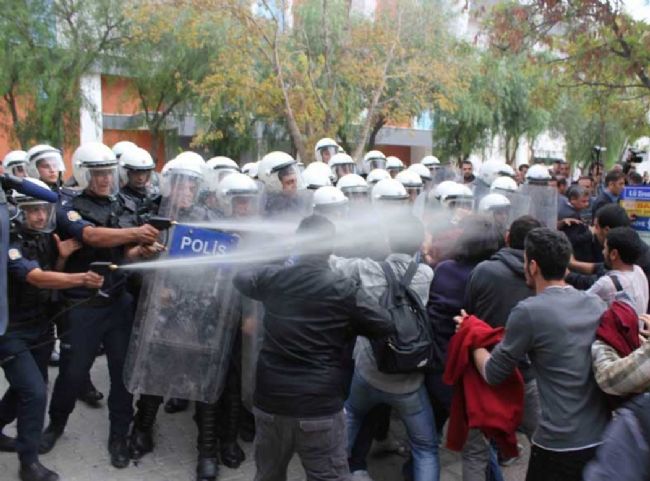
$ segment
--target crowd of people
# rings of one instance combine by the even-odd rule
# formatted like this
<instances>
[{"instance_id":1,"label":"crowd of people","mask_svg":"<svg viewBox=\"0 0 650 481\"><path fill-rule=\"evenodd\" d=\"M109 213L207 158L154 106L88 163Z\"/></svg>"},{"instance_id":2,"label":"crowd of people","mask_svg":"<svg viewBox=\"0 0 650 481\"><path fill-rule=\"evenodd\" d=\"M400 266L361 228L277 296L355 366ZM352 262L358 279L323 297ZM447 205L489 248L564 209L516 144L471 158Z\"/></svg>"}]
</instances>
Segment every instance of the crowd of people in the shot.
<instances>
[{"instance_id":1,"label":"crowd of people","mask_svg":"<svg viewBox=\"0 0 650 481\"><path fill-rule=\"evenodd\" d=\"M12 228L7 262L9 322L0 340L0 363L10 386L0 401L0 451L18 453L22 481L57 481L60 476L40 463L39 456L55 450L78 400L99 407L104 397L89 377L96 355L105 354L110 375L108 449L112 466L122 469L156 449L155 421L161 404L168 413L186 410L193 401L198 432L196 480L218 480L220 464L236 470L246 458L239 441L254 442L255 481L285 481L290 460L298 454L309 481L342 480L371 481L367 462L373 445L405 456L402 478L417 481L440 480L439 445L462 452L463 481L503 480L502 469L522 455L516 432L531 442L527 481L650 480L650 325L648 280L650 249L631 226L633 220L619 204L625 185L640 185L631 168L604 171L597 163L587 175L574 175L565 161L514 168L501 161L484 161L475 174L472 162L443 163L431 154L410 165L372 149L357 163L333 139L323 138L314 147L315 160L305 167L287 153L273 152L242 166L225 156L207 159L189 150L166 162L159 174L150 153L130 142L81 144L72 155L73 176L67 176L61 152L48 144L6 154L3 170L59 195L56 203L20 192L8 192ZM395 436L390 423L403 423L405 440ZM16 438L1 431L16 420ZM57 378L48 380L48 364L58 366Z\"/></svg>"}]
</instances>

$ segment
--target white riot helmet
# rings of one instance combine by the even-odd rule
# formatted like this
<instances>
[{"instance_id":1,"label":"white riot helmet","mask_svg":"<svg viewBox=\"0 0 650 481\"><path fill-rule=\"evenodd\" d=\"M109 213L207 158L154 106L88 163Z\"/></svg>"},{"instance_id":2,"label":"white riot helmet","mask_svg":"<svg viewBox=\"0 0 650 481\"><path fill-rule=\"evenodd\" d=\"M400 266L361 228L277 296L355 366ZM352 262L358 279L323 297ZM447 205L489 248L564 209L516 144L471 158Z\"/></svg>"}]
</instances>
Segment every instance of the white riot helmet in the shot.
<instances>
[{"instance_id":1,"label":"white riot helmet","mask_svg":"<svg viewBox=\"0 0 650 481\"><path fill-rule=\"evenodd\" d=\"M409 197L407 192L403 185L397 180L388 178L381 180L372 188L372 202L393 201L402 202L408 200Z\"/></svg>"},{"instance_id":2,"label":"white riot helmet","mask_svg":"<svg viewBox=\"0 0 650 481\"><path fill-rule=\"evenodd\" d=\"M336 181L345 175L350 174L356 174L356 164L352 158L352 157L347 154L343 153L336 153L330 160L328 164Z\"/></svg>"},{"instance_id":3,"label":"white riot helmet","mask_svg":"<svg viewBox=\"0 0 650 481\"><path fill-rule=\"evenodd\" d=\"M349 202L346 196L338 188L331 186L326 186L318 189L314 192L313 201L313 213L329 217L333 216L340 217L346 213L348 202Z\"/></svg>"},{"instance_id":4,"label":"white riot helmet","mask_svg":"<svg viewBox=\"0 0 650 481\"><path fill-rule=\"evenodd\" d=\"M120 180L123 186L129 184L129 172L146 172L150 174L155 168L155 164L151 155L146 150L136 146L132 148L124 150L120 156L119 160L120 170ZM149 174L144 181L144 185L133 185L132 187L139 189L144 189L150 177Z\"/></svg>"},{"instance_id":5,"label":"white riot helmet","mask_svg":"<svg viewBox=\"0 0 650 481\"><path fill-rule=\"evenodd\" d=\"M447 195L447 193L454 189L457 184L456 182L450 180L446 180L437 185L433 191L429 195L429 199L432 200L432 199L440 202L443 197Z\"/></svg>"},{"instance_id":6,"label":"white riot helmet","mask_svg":"<svg viewBox=\"0 0 650 481\"><path fill-rule=\"evenodd\" d=\"M130 141L120 141L113 145L112 150L118 160L121 160L121 156L128 150L139 148L136 144Z\"/></svg>"},{"instance_id":7,"label":"white riot helmet","mask_svg":"<svg viewBox=\"0 0 650 481\"><path fill-rule=\"evenodd\" d=\"M326 163L338 152L339 147L336 141L330 138L321 138L316 144L314 149L315 155L315 160Z\"/></svg>"},{"instance_id":8,"label":"white riot helmet","mask_svg":"<svg viewBox=\"0 0 650 481\"><path fill-rule=\"evenodd\" d=\"M525 178L527 184L546 185L552 178L548 168L542 164L535 164L530 167L526 173Z\"/></svg>"},{"instance_id":9,"label":"white riot helmet","mask_svg":"<svg viewBox=\"0 0 650 481\"><path fill-rule=\"evenodd\" d=\"M420 164L424 165L426 167L431 171L432 171L440 167L441 164L438 158L432 155L427 155L421 159Z\"/></svg>"},{"instance_id":10,"label":"white riot helmet","mask_svg":"<svg viewBox=\"0 0 650 481\"><path fill-rule=\"evenodd\" d=\"M52 203L36 198L19 193L14 191L12 195L13 200L17 208L21 226L28 231L44 233L48 233L53 232L56 226L56 205ZM31 182L44 189L50 190L46 183L38 179L28 178L24 182Z\"/></svg>"},{"instance_id":11,"label":"white riot helmet","mask_svg":"<svg viewBox=\"0 0 650 481\"><path fill-rule=\"evenodd\" d=\"M213 171L216 176L216 182L218 183L227 176L232 173L241 171L237 163L233 160L227 157L223 156L217 156L210 159L205 163L208 169Z\"/></svg>"},{"instance_id":12,"label":"white riot helmet","mask_svg":"<svg viewBox=\"0 0 650 481\"><path fill-rule=\"evenodd\" d=\"M161 194L169 203L173 207L170 212L174 211L179 208L188 209L196 202L205 177L206 167L204 159L196 152L186 151L179 154L178 156L166 163L162 170L161 181Z\"/></svg>"},{"instance_id":13,"label":"white riot helmet","mask_svg":"<svg viewBox=\"0 0 650 481\"><path fill-rule=\"evenodd\" d=\"M405 188L411 202L413 203L422 190L424 185L422 179L416 172L408 170L408 169L400 172L396 175L395 179L402 184Z\"/></svg>"},{"instance_id":14,"label":"white riot helmet","mask_svg":"<svg viewBox=\"0 0 650 481\"><path fill-rule=\"evenodd\" d=\"M234 172L224 178L219 184L219 205L225 215L229 217L250 217L258 214L260 209L260 196L258 184L251 178L245 174Z\"/></svg>"},{"instance_id":15,"label":"white riot helmet","mask_svg":"<svg viewBox=\"0 0 650 481\"><path fill-rule=\"evenodd\" d=\"M366 172L371 172L376 169L384 170L386 167L386 157L381 151L375 150L371 150L364 155L363 161L364 167Z\"/></svg>"},{"instance_id":16,"label":"white riot helmet","mask_svg":"<svg viewBox=\"0 0 650 481\"><path fill-rule=\"evenodd\" d=\"M510 177L502 176L494 180L490 187L490 191L498 193L510 193L517 192L518 188L518 185L516 181Z\"/></svg>"},{"instance_id":17,"label":"white riot helmet","mask_svg":"<svg viewBox=\"0 0 650 481\"><path fill-rule=\"evenodd\" d=\"M407 168L407 171L415 172L421 178L424 183L432 181L433 177L431 172L425 165L416 163L411 165Z\"/></svg>"},{"instance_id":18,"label":"white riot helmet","mask_svg":"<svg viewBox=\"0 0 650 481\"><path fill-rule=\"evenodd\" d=\"M510 211L511 203L508 198L501 194L493 192L482 198L479 204L479 212L484 213L491 213L498 224L506 225L510 216Z\"/></svg>"},{"instance_id":19,"label":"white riot helmet","mask_svg":"<svg viewBox=\"0 0 650 481\"><path fill-rule=\"evenodd\" d=\"M266 154L261 160L258 170L258 178L265 184L267 192L272 193L278 193L285 192L290 194L303 189L304 185L296 161L291 155L278 151Z\"/></svg>"},{"instance_id":20,"label":"white riot helmet","mask_svg":"<svg viewBox=\"0 0 650 481\"><path fill-rule=\"evenodd\" d=\"M508 165L498 160L488 160L480 166L478 174L478 178L485 186L489 187L496 178L505 175L510 175L507 173L511 170L514 176L514 172L511 167L508 171Z\"/></svg>"},{"instance_id":21,"label":"white riot helmet","mask_svg":"<svg viewBox=\"0 0 650 481\"><path fill-rule=\"evenodd\" d=\"M60 149L45 144L41 144L30 148L27 152L29 160L28 172L30 177L39 179L50 185L56 185L61 179L61 175L66 171Z\"/></svg>"},{"instance_id":22,"label":"white riot helmet","mask_svg":"<svg viewBox=\"0 0 650 481\"><path fill-rule=\"evenodd\" d=\"M331 173L328 167L323 162L314 162L309 164L302 175L303 181L307 189L312 190L316 190L325 186L331 186L332 184L330 177ZM320 167L324 167L324 169Z\"/></svg>"},{"instance_id":23,"label":"white riot helmet","mask_svg":"<svg viewBox=\"0 0 650 481\"><path fill-rule=\"evenodd\" d=\"M108 197L116 195L119 191L119 183L118 162L112 150L104 144L99 142L88 142L79 146L75 151L72 158L73 166L73 174L79 186L83 189L90 189L95 195L103 197Z\"/></svg>"},{"instance_id":24,"label":"white riot helmet","mask_svg":"<svg viewBox=\"0 0 650 481\"><path fill-rule=\"evenodd\" d=\"M257 179L258 166L258 162L251 162L244 164L244 165L241 170L241 172L247 175L253 179Z\"/></svg>"},{"instance_id":25,"label":"white riot helmet","mask_svg":"<svg viewBox=\"0 0 650 481\"><path fill-rule=\"evenodd\" d=\"M346 196L351 193L355 193L367 195L369 188L368 183L360 176L356 174L348 174L344 176L337 182L336 187L342 191Z\"/></svg>"},{"instance_id":26,"label":"white riot helmet","mask_svg":"<svg viewBox=\"0 0 650 481\"><path fill-rule=\"evenodd\" d=\"M450 185L448 189L441 195L440 200L444 206L450 209L463 208L469 210L471 210L473 206L473 194L470 188L465 185L458 183L454 183L454 186Z\"/></svg>"},{"instance_id":27,"label":"white riot helmet","mask_svg":"<svg viewBox=\"0 0 650 481\"><path fill-rule=\"evenodd\" d=\"M391 179L390 175L387 171L383 169L378 168L370 171L366 178L367 183L372 186L376 184L380 181L386 179Z\"/></svg>"},{"instance_id":28,"label":"white riot helmet","mask_svg":"<svg viewBox=\"0 0 650 481\"><path fill-rule=\"evenodd\" d=\"M404 165L402 161L398 157L392 156L388 156L386 159L386 169L393 179L396 175L404 169Z\"/></svg>"},{"instance_id":29,"label":"white riot helmet","mask_svg":"<svg viewBox=\"0 0 650 481\"><path fill-rule=\"evenodd\" d=\"M510 200L505 196L501 194L497 193L490 193L482 198L479 204L478 212L485 212L497 210L507 208L509 208L511 204Z\"/></svg>"},{"instance_id":30,"label":"white riot helmet","mask_svg":"<svg viewBox=\"0 0 650 481\"><path fill-rule=\"evenodd\" d=\"M6 173L19 177L28 177L28 167L29 161L27 152L20 150L15 150L10 152L3 158L2 165Z\"/></svg>"}]
</instances>

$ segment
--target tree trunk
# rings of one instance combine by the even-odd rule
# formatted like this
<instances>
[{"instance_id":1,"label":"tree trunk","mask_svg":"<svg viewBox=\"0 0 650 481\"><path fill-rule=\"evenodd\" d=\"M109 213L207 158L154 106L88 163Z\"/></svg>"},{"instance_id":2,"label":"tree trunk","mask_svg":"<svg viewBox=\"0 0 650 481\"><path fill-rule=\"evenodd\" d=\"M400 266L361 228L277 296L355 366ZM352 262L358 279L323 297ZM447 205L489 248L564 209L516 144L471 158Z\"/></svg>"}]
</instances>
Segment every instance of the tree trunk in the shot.
<instances>
[{"instance_id":1,"label":"tree trunk","mask_svg":"<svg viewBox=\"0 0 650 481\"><path fill-rule=\"evenodd\" d=\"M387 121L383 115L381 115L374 124L368 140L368 150L372 150L375 146L376 142L376 138L381 128L385 125Z\"/></svg>"}]
</instances>

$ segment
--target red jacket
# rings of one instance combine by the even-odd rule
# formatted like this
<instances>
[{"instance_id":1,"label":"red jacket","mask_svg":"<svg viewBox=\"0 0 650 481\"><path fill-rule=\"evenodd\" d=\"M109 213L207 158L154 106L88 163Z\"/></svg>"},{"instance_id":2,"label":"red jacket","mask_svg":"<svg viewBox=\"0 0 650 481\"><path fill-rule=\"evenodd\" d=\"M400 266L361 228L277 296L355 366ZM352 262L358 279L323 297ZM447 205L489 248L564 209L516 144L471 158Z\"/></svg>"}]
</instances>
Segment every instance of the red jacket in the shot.
<instances>
[{"instance_id":1,"label":"red jacket","mask_svg":"<svg viewBox=\"0 0 650 481\"><path fill-rule=\"evenodd\" d=\"M476 368L471 354L472 350L481 347L490 349L503 338L504 328L493 328L473 315L464 320L461 328L450 340L446 366L443 378L444 382L454 387L447 438L447 448L457 451L462 450L470 428L478 428L489 438L497 443L503 455L507 457L518 456L517 443L515 432L521 422L523 407L524 388L522 376L517 369L506 381L496 386L488 385Z\"/></svg>"}]
</instances>

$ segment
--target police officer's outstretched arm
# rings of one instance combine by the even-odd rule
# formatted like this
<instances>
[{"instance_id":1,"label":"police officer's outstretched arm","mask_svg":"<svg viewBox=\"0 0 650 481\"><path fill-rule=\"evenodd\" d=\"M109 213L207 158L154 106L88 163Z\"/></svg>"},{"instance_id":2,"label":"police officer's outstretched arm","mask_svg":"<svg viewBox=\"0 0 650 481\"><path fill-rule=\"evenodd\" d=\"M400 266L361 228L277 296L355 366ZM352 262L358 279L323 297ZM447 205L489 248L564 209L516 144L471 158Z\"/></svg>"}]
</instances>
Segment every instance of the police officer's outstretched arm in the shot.
<instances>
[{"instance_id":1,"label":"police officer's outstretched arm","mask_svg":"<svg viewBox=\"0 0 650 481\"><path fill-rule=\"evenodd\" d=\"M395 333L396 329L388 311L375 300L366 293L362 288L358 288L356 291L352 300L352 317L355 328L358 334L368 337L381 337L390 335Z\"/></svg>"},{"instance_id":2,"label":"police officer's outstretched arm","mask_svg":"<svg viewBox=\"0 0 650 481\"><path fill-rule=\"evenodd\" d=\"M65 289L77 287L82 287L92 289L99 289L103 286L104 277L91 271L83 273L65 273L53 271L46 271L39 268L35 268L30 271L26 277L27 282L38 288L45 289Z\"/></svg>"},{"instance_id":3,"label":"police officer's outstretched arm","mask_svg":"<svg viewBox=\"0 0 650 481\"><path fill-rule=\"evenodd\" d=\"M82 230L82 241L87 244L93 247L104 248L109 248L132 244L152 244L157 241L159 233L157 229L148 224L137 227L120 229L103 227L87 226Z\"/></svg>"}]
</instances>

